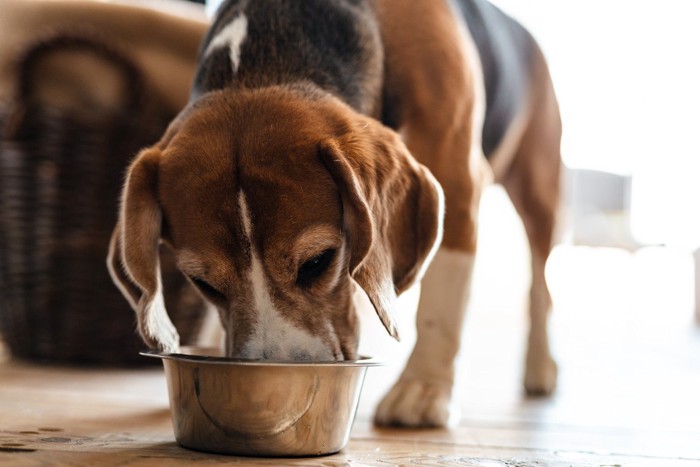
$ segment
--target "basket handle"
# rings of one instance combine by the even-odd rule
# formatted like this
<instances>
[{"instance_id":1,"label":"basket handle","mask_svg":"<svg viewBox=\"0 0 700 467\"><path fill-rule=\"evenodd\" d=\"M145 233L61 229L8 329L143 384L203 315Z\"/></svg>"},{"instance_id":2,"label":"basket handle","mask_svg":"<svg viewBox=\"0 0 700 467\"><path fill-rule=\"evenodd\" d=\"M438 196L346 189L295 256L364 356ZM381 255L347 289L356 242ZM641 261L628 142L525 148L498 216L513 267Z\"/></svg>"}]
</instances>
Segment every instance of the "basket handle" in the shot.
<instances>
[{"instance_id":1,"label":"basket handle","mask_svg":"<svg viewBox=\"0 0 700 467\"><path fill-rule=\"evenodd\" d=\"M17 62L15 96L5 123L4 136L11 137L17 133L21 126L28 109L37 101L36 79L42 60L57 52L78 52L104 60L121 74L122 82L126 84L126 98L122 105L118 106L122 111L128 113L137 111L143 107L146 101L146 88L144 76L135 63L126 55L120 51L109 41L99 38L95 33L60 33L40 40L28 48Z\"/></svg>"}]
</instances>

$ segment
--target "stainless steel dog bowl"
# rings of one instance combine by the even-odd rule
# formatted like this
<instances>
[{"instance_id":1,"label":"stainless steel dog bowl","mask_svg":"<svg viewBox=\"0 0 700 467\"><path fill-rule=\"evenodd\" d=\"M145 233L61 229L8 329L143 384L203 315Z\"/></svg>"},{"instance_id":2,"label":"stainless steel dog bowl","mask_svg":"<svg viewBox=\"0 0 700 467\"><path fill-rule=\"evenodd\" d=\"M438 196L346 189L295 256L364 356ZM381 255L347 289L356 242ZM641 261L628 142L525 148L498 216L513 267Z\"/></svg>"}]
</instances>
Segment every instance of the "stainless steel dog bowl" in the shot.
<instances>
[{"instance_id":1,"label":"stainless steel dog bowl","mask_svg":"<svg viewBox=\"0 0 700 467\"><path fill-rule=\"evenodd\" d=\"M183 347L182 353L166 354L153 351L142 352L143 355L162 359L168 386L171 413L177 442L184 447L216 453L259 456L304 456L330 454L339 451L347 444L367 368L383 364L367 357L352 361L324 362L289 362L231 359L217 356L217 350L188 347Z\"/></svg>"}]
</instances>

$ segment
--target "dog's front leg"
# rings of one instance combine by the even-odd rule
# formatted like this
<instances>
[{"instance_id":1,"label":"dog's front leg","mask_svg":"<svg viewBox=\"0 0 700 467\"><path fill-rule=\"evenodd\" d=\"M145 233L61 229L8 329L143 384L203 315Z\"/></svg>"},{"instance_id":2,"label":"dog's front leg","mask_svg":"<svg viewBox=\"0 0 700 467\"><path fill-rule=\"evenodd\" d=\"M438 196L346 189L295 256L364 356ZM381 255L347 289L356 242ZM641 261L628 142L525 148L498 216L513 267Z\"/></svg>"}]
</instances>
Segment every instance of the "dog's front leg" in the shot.
<instances>
[{"instance_id":1,"label":"dog's front leg","mask_svg":"<svg viewBox=\"0 0 700 467\"><path fill-rule=\"evenodd\" d=\"M445 230L443 242L421 283L421 293L417 315L417 340L410 358L400 378L378 406L375 419L376 423L384 425L443 427L456 420L457 411L452 402L452 396L455 373L455 360L460 348L463 322L470 294L476 244L478 206L485 173L477 163L472 170L464 166L459 168L470 175L457 184L444 183L446 199ZM480 158L481 151L475 150L470 157Z\"/></svg>"},{"instance_id":2,"label":"dog's front leg","mask_svg":"<svg viewBox=\"0 0 700 467\"><path fill-rule=\"evenodd\" d=\"M413 352L401 377L379 406L376 415L376 423L386 425L421 426L445 426L456 419L458 412L452 403L452 392L455 374L454 361L460 347L463 319L468 302L474 259L474 254L441 247L423 279L417 317L417 340Z\"/></svg>"}]
</instances>

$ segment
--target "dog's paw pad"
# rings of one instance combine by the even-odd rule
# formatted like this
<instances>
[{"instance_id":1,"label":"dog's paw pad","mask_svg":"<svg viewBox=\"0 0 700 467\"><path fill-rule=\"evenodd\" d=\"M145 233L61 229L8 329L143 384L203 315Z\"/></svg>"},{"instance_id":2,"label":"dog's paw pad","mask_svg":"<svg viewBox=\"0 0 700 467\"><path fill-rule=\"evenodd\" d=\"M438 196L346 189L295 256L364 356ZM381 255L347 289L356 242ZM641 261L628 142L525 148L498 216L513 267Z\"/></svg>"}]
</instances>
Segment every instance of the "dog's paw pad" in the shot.
<instances>
[{"instance_id":1,"label":"dog's paw pad","mask_svg":"<svg viewBox=\"0 0 700 467\"><path fill-rule=\"evenodd\" d=\"M527 358L524 383L524 387L527 395L535 397L542 396L548 396L552 394L556 388L558 371L556 362L551 357L547 356L539 359L531 358Z\"/></svg>"},{"instance_id":2,"label":"dog's paw pad","mask_svg":"<svg viewBox=\"0 0 700 467\"><path fill-rule=\"evenodd\" d=\"M383 399L378 406L375 416L375 424L385 426L428 427L446 427L457 415L457 410L451 406L451 386L435 384L417 380L400 380Z\"/></svg>"}]
</instances>

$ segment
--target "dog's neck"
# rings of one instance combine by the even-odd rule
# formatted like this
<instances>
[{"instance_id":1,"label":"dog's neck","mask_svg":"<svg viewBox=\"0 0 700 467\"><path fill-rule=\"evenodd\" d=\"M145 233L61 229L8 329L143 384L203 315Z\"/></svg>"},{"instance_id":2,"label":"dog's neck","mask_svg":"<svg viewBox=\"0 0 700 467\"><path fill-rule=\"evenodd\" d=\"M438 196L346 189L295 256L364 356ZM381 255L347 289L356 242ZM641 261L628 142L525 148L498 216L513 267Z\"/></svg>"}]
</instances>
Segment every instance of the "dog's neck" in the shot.
<instances>
[{"instance_id":1,"label":"dog's neck","mask_svg":"<svg viewBox=\"0 0 700 467\"><path fill-rule=\"evenodd\" d=\"M302 83L306 86L313 85L336 96L359 112L367 115L378 116L380 109L383 68L383 51L377 23L372 10L364 0L345 0L330 2L323 0L275 0L274 8L267 4L273 0L228 0L219 9L213 25L200 50L200 61L191 95L193 101L209 91L227 88L255 88Z\"/></svg>"}]
</instances>

